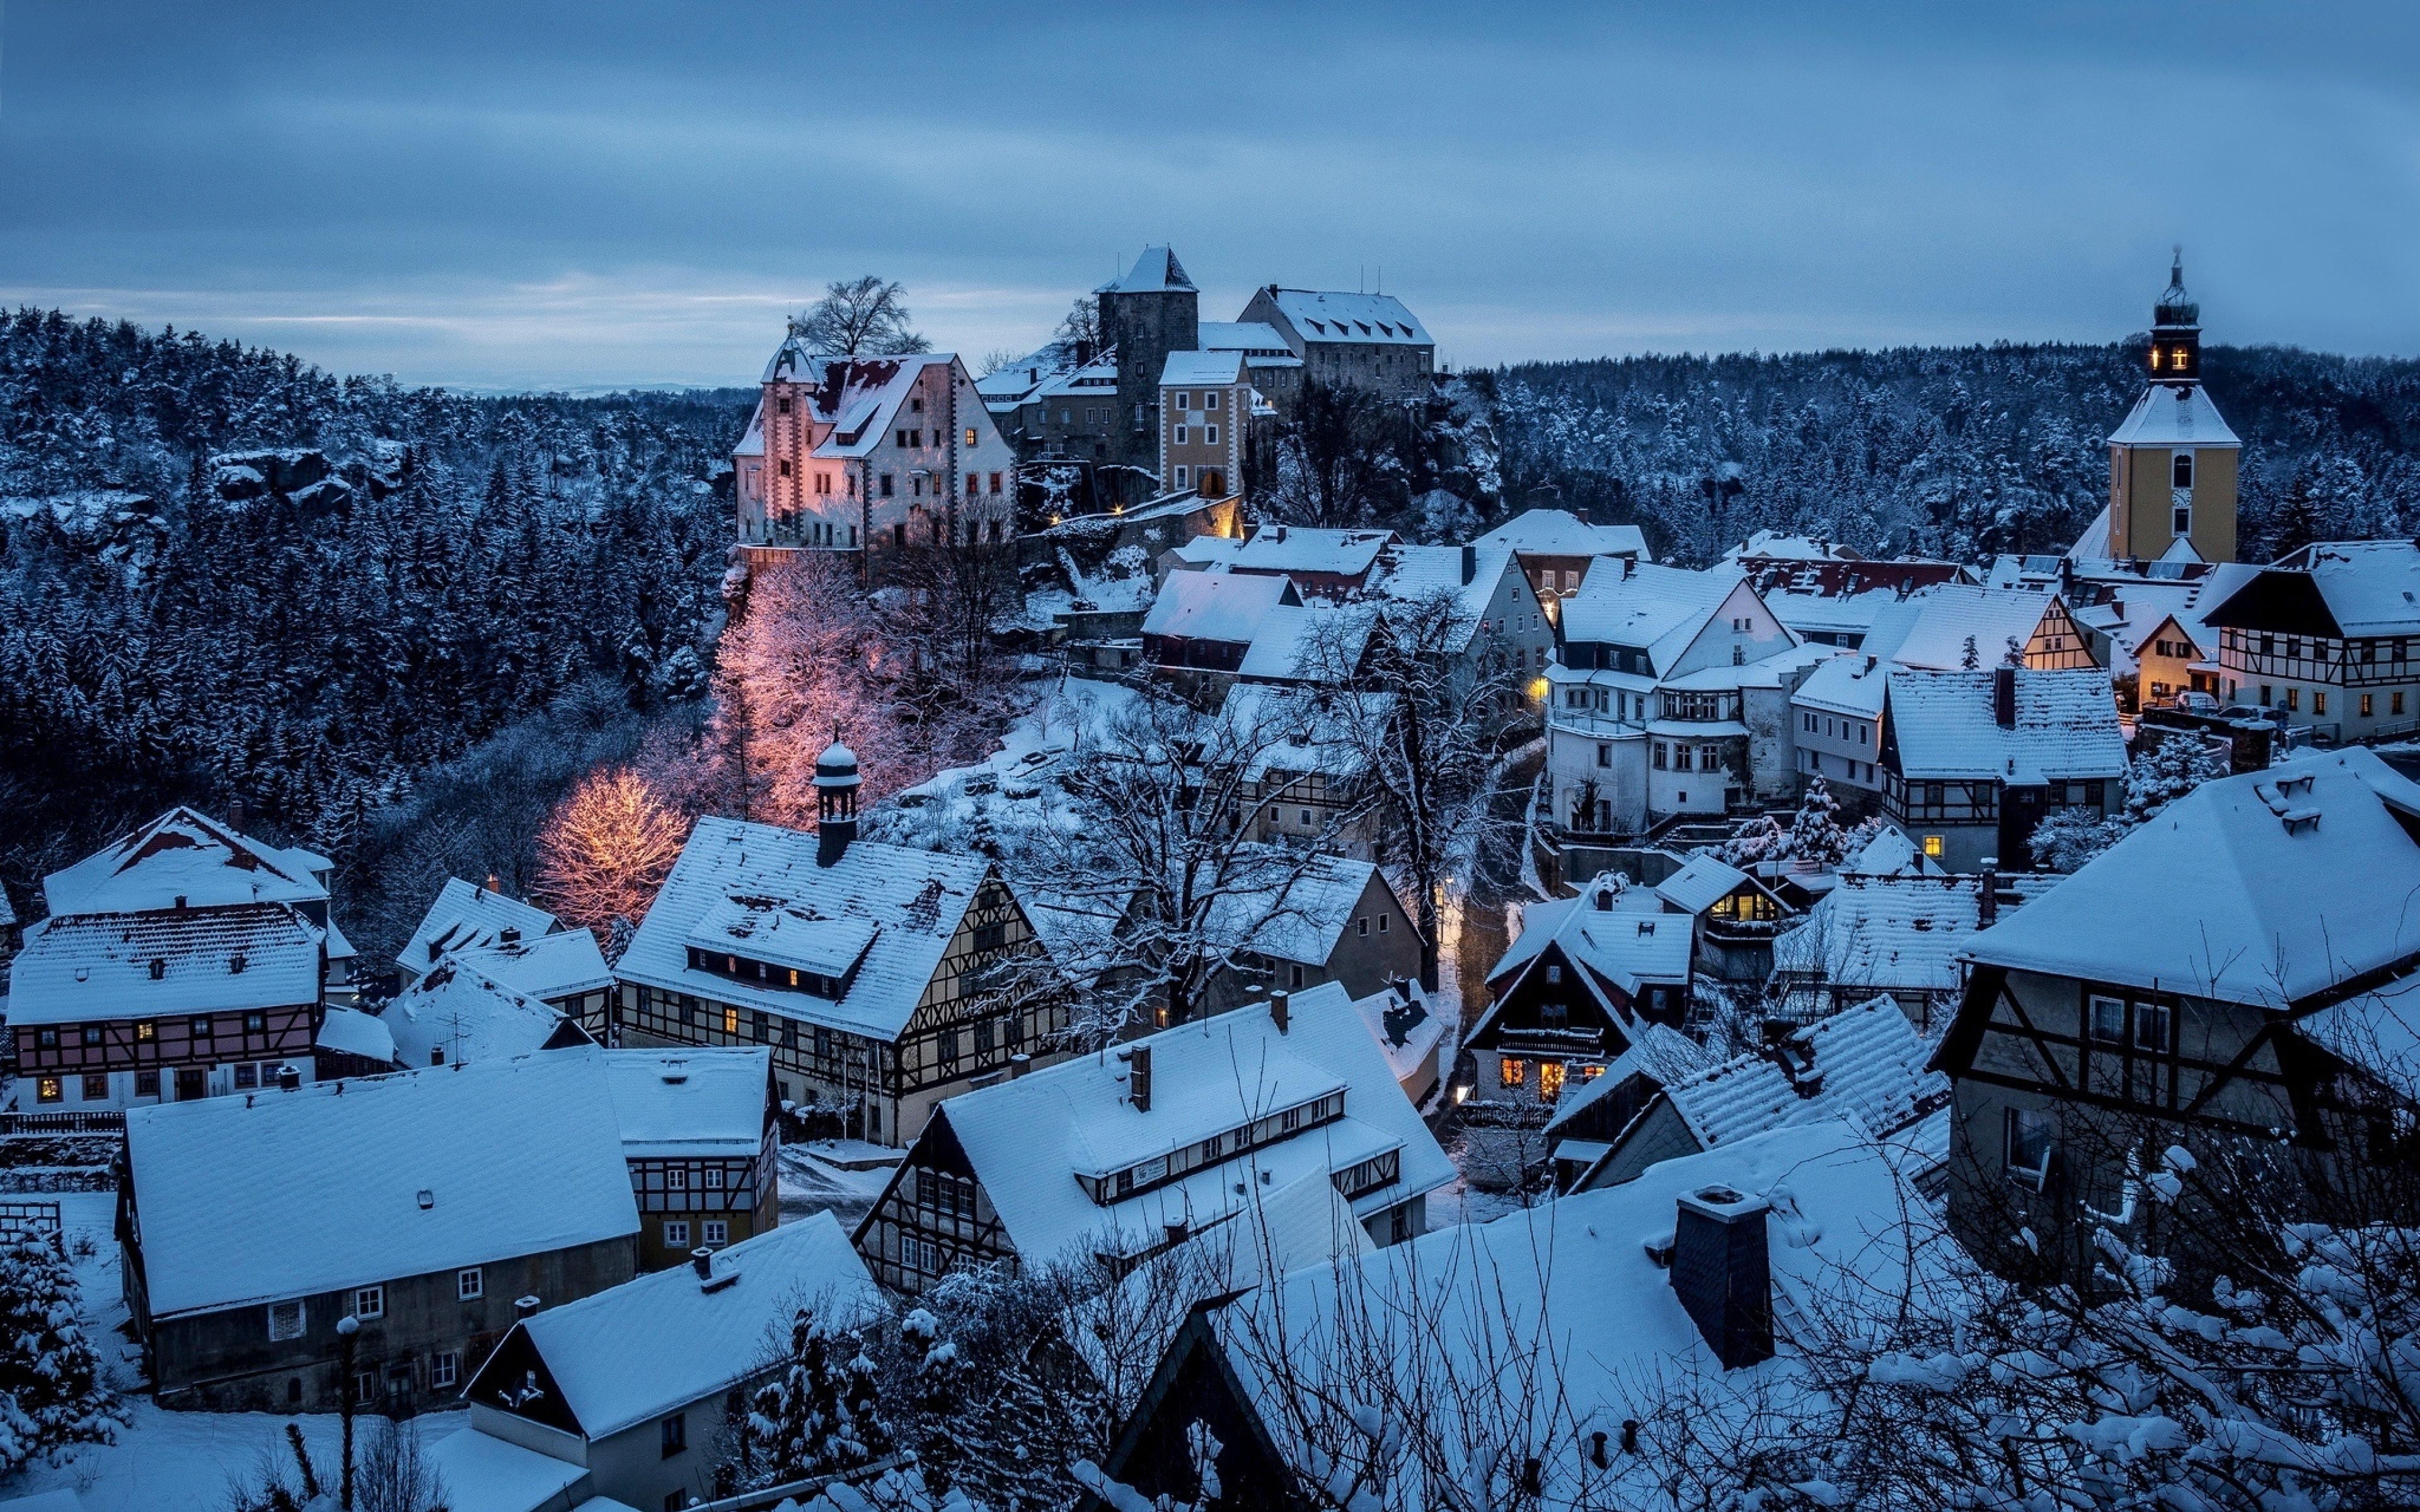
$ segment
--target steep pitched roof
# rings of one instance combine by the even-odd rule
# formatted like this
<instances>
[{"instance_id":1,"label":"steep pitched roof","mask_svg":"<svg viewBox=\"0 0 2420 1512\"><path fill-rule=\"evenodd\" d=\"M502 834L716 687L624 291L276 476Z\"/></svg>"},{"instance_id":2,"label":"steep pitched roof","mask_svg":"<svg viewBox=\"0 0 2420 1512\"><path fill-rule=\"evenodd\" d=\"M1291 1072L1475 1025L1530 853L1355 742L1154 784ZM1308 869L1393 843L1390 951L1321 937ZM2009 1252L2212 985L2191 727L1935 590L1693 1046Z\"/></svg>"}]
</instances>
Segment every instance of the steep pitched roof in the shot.
<instances>
[{"instance_id":1,"label":"steep pitched roof","mask_svg":"<svg viewBox=\"0 0 2420 1512\"><path fill-rule=\"evenodd\" d=\"M614 1112L628 1158L675 1158L737 1150L754 1152L762 1143L771 1083L770 1047L629 1048L603 1052Z\"/></svg>"},{"instance_id":2,"label":"steep pitched roof","mask_svg":"<svg viewBox=\"0 0 2420 1512\"><path fill-rule=\"evenodd\" d=\"M2011 784L2036 784L2050 779L2082 779L2122 776L2127 768L2124 742L2107 676L2097 670L2052 671L2016 668L2014 724L1999 726L1993 707L1995 671L1893 671L1886 695L1887 720L1903 776L1927 780L1999 779Z\"/></svg>"},{"instance_id":3,"label":"steep pitched roof","mask_svg":"<svg viewBox=\"0 0 2420 1512\"><path fill-rule=\"evenodd\" d=\"M1392 545L1383 550L1365 588L1366 596L1420 609L1442 598L1453 602L1461 617L1446 650L1459 652L1476 634L1507 574L1519 578L1524 594L1530 591L1510 547L1495 546L1467 548L1446 546ZM1464 549L1473 549L1470 577L1464 578Z\"/></svg>"},{"instance_id":4,"label":"steep pitched roof","mask_svg":"<svg viewBox=\"0 0 2420 1512\"><path fill-rule=\"evenodd\" d=\"M1297 337L1308 344L1352 342L1405 346L1433 344L1433 337L1401 301L1392 296L1276 288L1264 290L1293 327Z\"/></svg>"},{"instance_id":5,"label":"steep pitched roof","mask_svg":"<svg viewBox=\"0 0 2420 1512\"><path fill-rule=\"evenodd\" d=\"M1152 245L1144 248L1127 273L1100 286L1096 293L1140 293L1194 290L1195 286L1168 245Z\"/></svg>"},{"instance_id":6,"label":"steep pitched roof","mask_svg":"<svg viewBox=\"0 0 2420 1512\"><path fill-rule=\"evenodd\" d=\"M1644 1075L1661 1088L1703 1072L1715 1063L1714 1052L1665 1025L1651 1022L1638 1027L1629 1046L1598 1075L1582 1081L1575 1091L1567 1088L1544 1132L1550 1140L1558 1136L1558 1131L1571 1125L1580 1115L1634 1075Z\"/></svg>"},{"instance_id":7,"label":"steep pitched roof","mask_svg":"<svg viewBox=\"0 0 2420 1512\"><path fill-rule=\"evenodd\" d=\"M832 426L811 453L818 458L842 459L866 456L882 444L898 412L929 367L955 368L958 361L954 353L939 352L860 358L825 363L821 381L810 392L809 402L817 420Z\"/></svg>"},{"instance_id":8,"label":"steep pitched roof","mask_svg":"<svg viewBox=\"0 0 2420 1512\"><path fill-rule=\"evenodd\" d=\"M934 1112L970 1160L1016 1250L1032 1260L1057 1258L1078 1243L1126 1248L1158 1244L1171 1222L1198 1232L1254 1210L1264 1196L1309 1176L1320 1180L1388 1150L1400 1151L1400 1180L1353 1202L1362 1215L1451 1180L1452 1166L1401 1089L1398 1079L1341 984L1329 983L1292 995L1289 1029L1279 1032L1268 1011L1249 1008L1166 1030L1111 1051L1078 1057L950 1099ZM1255 1145L1169 1182L1106 1204L1096 1203L1075 1178L1111 1176L1233 1132L1246 1123L1341 1091L1342 1118ZM1138 1110L1127 1094L1130 1052L1147 1045L1151 1053L1151 1107Z\"/></svg>"},{"instance_id":9,"label":"steep pitched roof","mask_svg":"<svg viewBox=\"0 0 2420 1512\"><path fill-rule=\"evenodd\" d=\"M127 1112L126 1149L140 1215L144 1273L155 1319L326 1293L367 1282L436 1273L634 1235L640 1227L600 1054L593 1048L136 1108Z\"/></svg>"},{"instance_id":10,"label":"steep pitched roof","mask_svg":"<svg viewBox=\"0 0 2420 1512\"><path fill-rule=\"evenodd\" d=\"M1665 1087L1664 1093L1703 1148L1711 1149L1778 1129L1840 1119L1876 1137L1896 1134L1947 1104L1952 1090L1947 1075L1926 1068L1931 1047L1889 997L1878 997L1794 1031L1776 1053L1745 1055Z\"/></svg>"},{"instance_id":11,"label":"steep pitched roof","mask_svg":"<svg viewBox=\"0 0 2420 1512\"><path fill-rule=\"evenodd\" d=\"M333 863L307 850L267 844L189 808L179 807L85 859L43 878L47 912L54 916L84 912L127 912L262 903L318 903L329 897L324 879Z\"/></svg>"},{"instance_id":12,"label":"steep pitched roof","mask_svg":"<svg viewBox=\"0 0 2420 1512\"><path fill-rule=\"evenodd\" d=\"M1241 351L1256 355L1292 357L1291 347L1275 327L1265 322L1199 322L1197 339L1203 351Z\"/></svg>"},{"instance_id":13,"label":"steep pitched roof","mask_svg":"<svg viewBox=\"0 0 2420 1512\"><path fill-rule=\"evenodd\" d=\"M1477 538L1475 544L1483 548L1501 546L1526 555L1566 556L1629 555L1643 562L1653 560L1637 525L1593 525L1562 509L1532 508Z\"/></svg>"},{"instance_id":14,"label":"steep pitched roof","mask_svg":"<svg viewBox=\"0 0 2420 1512\"><path fill-rule=\"evenodd\" d=\"M1701 571L1641 562L1635 569L1621 573L1591 571L1576 594L1563 603L1561 617L1565 640L1607 643L1646 650L1656 672L1667 671L1744 579L1735 565Z\"/></svg>"},{"instance_id":15,"label":"steep pitched roof","mask_svg":"<svg viewBox=\"0 0 2420 1512\"><path fill-rule=\"evenodd\" d=\"M735 445L733 454L735 457L762 456L765 451L764 422L764 402L760 395L739 442Z\"/></svg>"},{"instance_id":16,"label":"steep pitched roof","mask_svg":"<svg viewBox=\"0 0 2420 1512\"><path fill-rule=\"evenodd\" d=\"M20 1026L181 1015L318 1004L321 995L323 933L288 903L262 903L178 912L87 913L54 916L31 927L11 968L7 1021Z\"/></svg>"},{"instance_id":17,"label":"steep pitched roof","mask_svg":"<svg viewBox=\"0 0 2420 1512\"><path fill-rule=\"evenodd\" d=\"M439 960L380 1015L394 1041L397 1057L408 1068L509 1058L566 1042L590 1042L577 1023L550 1006L505 986L457 956Z\"/></svg>"},{"instance_id":18,"label":"steep pitched roof","mask_svg":"<svg viewBox=\"0 0 2420 1512\"><path fill-rule=\"evenodd\" d=\"M1399 1082L1419 1072L1424 1064L1433 1066L1446 1024L1431 1008L1425 992L1415 980L1363 998L1353 1003Z\"/></svg>"},{"instance_id":19,"label":"steep pitched roof","mask_svg":"<svg viewBox=\"0 0 2420 1512\"><path fill-rule=\"evenodd\" d=\"M1358 904L1379 874L1373 863L1322 854L1304 856L1272 848L1253 847L1269 850L1271 883L1266 891L1237 888L1221 892L1210 906L1204 927L1210 936L1279 960L1323 966L1331 958ZM1286 887L1281 899L1275 892L1280 885Z\"/></svg>"},{"instance_id":20,"label":"steep pitched roof","mask_svg":"<svg viewBox=\"0 0 2420 1512\"><path fill-rule=\"evenodd\" d=\"M2155 384L2147 388L2109 439L2112 444L2139 445L2241 446L2241 442L2198 383L2173 388Z\"/></svg>"},{"instance_id":21,"label":"steep pitched roof","mask_svg":"<svg viewBox=\"0 0 2420 1512\"><path fill-rule=\"evenodd\" d=\"M819 1319L845 1327L878 1313L882 1297L838 1220L829 1211L791 1221L714 1253L706 1283L689 1266L657 1272L520 1320L513 1326L533 1344L586 1437L593 1442L723 1392L760 1369L766 1342L785 1334L797 1307L811 1304ZM473 1381L471 1399L489 1382Z\"/></svg>"},{"instance_id":22,"label":"steep pitched roof","mask_svg":"<svg viewBox=\"0 0 2420 1512\"><path fill-rule=\"evenodd\" d=\"M1299 605L1302 599L1290 579L1282 577L1206 570L1170 573L1141 626L1141 634L1248 645L1253 640L1264 616L1280 605Z\"/></svg>"},{"instance_id":23,"label":"steep pitched roof","mask_svg":"<svg viewBox=\"0 0 2420 1512\"><path fill-rule=\"evenodd\" d=\"M1979 963L2281 1009L2345 980L2420 954L2420 788L2364 748L2297 753L2277 767L2203 783L2053 888L1970 941L1966 954ZM2145 931L2133 923L2149 898L2174 926Z\"/></svg>"},{"instance_id":24,"label":"steep pitched roof","mask_svg":"<svg viewBox=\"0 0 2420 1512\"><path fill-rule=\"evenodd\" d=\"M902 1032L990 866L982 856L952 856L861 840L830 869L816 866L817 841L814 835L721 817L701 820L614 972L618 980L702 995L789 1018L894 1039ZM789 910L807 919L861 920L876 928L847 991L839 1001L690 968L687 949L708 913L734 903L760 915Z\"/></svg>"},{"instance_id":25,"label":"steep pitched roof","mask_svg":"<svg viewBox=\"0 0 2420 1512\"><path fill-rule=\"evenodd\" d=\"M1357 577L1369 573L1386 548L1398 543L1392 531L1328 529L1264 524L1233 547L1225 558L1234 570L1271 573L1306 573Z\"/></svg>"},{"instance_id":26,"label":"steep pitched roof","mask_svg":"<svg viewBox=\"0 0 2420 1512\"><path fill-rule=\"evenodd\" d=\"M1861 651L1880 656L1906 668L1943 671L1963 670L1967 640L1973 639L1977 662L1984 669L2002 663L2010 639L2024 647L2058 595L2049 590L1996 589L1962 584L1941 584L1905 601L1909 608L1905 615L1879 613ZM1889 644L1879 644L1888 629Z\"/></svg>"},{"instance_id":27,"label":"steep pitched roof","mask_svg":"<svg viewBox=\"0 0 2420 1512\"><path fill-rule=\"evenodd\" d=\"M591 932L585 929L573 929L479 949L455 951L465 963L509 988L528 996L550 1001L612 987L613 978Z\"/></svg>"},{"instance_id":28,"label":"steep pitched roof","mask_svg":"<svg viewBox=\"0 0 2420 1512\"><path fill-rule=\"evenodd\" d=\"M1809 911L1807 921L1776 939L1774 947L1775 969L1779 972L1820 975L1823 981L1858 988L1953 991L1962 982L1957 959L1980 929L1980 878L1940 874L1880 875L1843 871L1837 885Z\"/></svg>"},{"instance_id":29,"label":"steep pitched roof","mask_svg":"<svg viewBox=\"0 0 2420 1512\"><path fill-rule=\"evenodd\" d=\"M1861 654L1832 656L1820 662L1792 694L1792 702L1832 713L1870 720L1879 720L1891 664Z\"/></svg>"},{"instance_id":30,"label":"steep pitched roof","mask_svg":"<svg viewBox=\"0 0 2420 1512\"><path fill-rule=\"evenodd\" d=\"M1682 869L1654 887L1654 893L1681 914L1697 915L1749 879L1747 874L1708 853L1693 856Z\"/></svg>"},{"instance_id":31,"label":"steep pitched roof","mask_svg":"<svg viewBox=\"0 0 2420 1512\"><path fill-rule=\"evenodd\" d=\"M2408 540L2320 543L2306 547L2238 583L2223 601L2213 599L2202 617L2209 625L2294 629L2352 638L2420 635L2420 547Z\"/></svg>"},{"instance_id":32,"label":"steep pitched roof","mask_svg":"<svg viewBox=\"0 0 2420 1512\"><path fill-rule=\"evenodd\" d=\"M407 972L423 972L446 952L479 949L496 945L507 939L535 939L561 928L554 916L540 908L459 878L449 877L396 960Z\"/></svg>"}]
</instances>

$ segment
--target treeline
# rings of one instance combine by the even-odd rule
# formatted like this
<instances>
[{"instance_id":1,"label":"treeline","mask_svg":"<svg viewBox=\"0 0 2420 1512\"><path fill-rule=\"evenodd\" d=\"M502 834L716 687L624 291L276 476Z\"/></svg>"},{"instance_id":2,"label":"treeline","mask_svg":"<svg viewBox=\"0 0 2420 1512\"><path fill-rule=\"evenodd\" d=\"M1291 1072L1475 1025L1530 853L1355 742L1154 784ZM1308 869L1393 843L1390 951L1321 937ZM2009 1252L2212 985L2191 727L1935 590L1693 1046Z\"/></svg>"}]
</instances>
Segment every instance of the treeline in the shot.
<instances>
[{"instance_id":1,"label":"treeline","mask_svg":"<svg viewBox=\"0 0 2420 1512\"><path fill-rule=\"evenodd\" d=\"M480 397L325 374L287 354L23 309L0 315L0 872L22 904L35 875L173 800L244 805L269 829L344 856L375 810L408 793L416 776L577 690L590 698L600 682L636 709L693 696L706 685L729 536L727 500L709 482L746 418L749 393ZM320 454L229 467L212 459L272 447ZM327 480L302 489L281 481L322 472Z\"/></svg>"},{"instance_id":2,"label":"treeline","mask_svg":"<svg viewBox=\"0 0 2420 1512\"><path fill-rule=\"evenodd\" d=\"M1967 561L2000 551L2064 550L2107 500L2107 438L2143 389L2140 343L2102 346L2027 345L1710 357L1654 357L1516 365L1464 380L1488 397L1507 510L1546 486L1606 519L1639 522L1661 554L1703 563L1760 528L1822 535L1872 553L1904 551ZM2277 347L2211 347L2205 352L2207 389L2243 442L2243 557L2265 561L2313 534L2353 537L2420 533L2420 361L2348 358Z\"/></svg>"}]
</instances>

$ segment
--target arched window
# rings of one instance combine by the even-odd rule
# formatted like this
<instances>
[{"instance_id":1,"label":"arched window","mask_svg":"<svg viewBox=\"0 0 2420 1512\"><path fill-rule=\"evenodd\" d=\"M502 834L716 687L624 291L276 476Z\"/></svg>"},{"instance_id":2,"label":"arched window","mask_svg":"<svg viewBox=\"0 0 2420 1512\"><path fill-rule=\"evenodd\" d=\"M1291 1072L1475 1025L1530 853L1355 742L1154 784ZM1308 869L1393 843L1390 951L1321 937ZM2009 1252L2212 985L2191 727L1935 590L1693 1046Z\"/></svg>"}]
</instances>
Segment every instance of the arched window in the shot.
<instances>
[{"instance_id":1,"label":"arched window","mask_svg":"<svg viewBox=\"0 0 2420 1512\"><path fill-rule=\"evenodd\" d=\"M2192 487L2194 483L2194 453L2181 451L2174 454L2173 466L2173 486L2180 489Z\"/></svg>"}]
</instances>

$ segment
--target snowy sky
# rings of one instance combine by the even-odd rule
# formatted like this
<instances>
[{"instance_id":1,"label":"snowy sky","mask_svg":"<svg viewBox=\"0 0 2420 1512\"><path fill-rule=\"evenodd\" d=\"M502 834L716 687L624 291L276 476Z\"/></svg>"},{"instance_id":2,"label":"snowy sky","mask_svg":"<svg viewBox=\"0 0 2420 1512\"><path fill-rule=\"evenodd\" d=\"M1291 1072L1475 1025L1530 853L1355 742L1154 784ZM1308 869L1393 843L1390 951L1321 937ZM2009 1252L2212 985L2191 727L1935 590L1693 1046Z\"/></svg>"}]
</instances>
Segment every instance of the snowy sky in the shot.
<instances>
[{"instance_id":1,"label":"snowy sky","mask_svg":"<svg viewBox=\"0 0 2420 1512\"><path fill-rule=\"evenodd\" d=\"M1765 349L2005 338L2110 339L2140 327L2179 239L2213 338L2366 352L2420 352L2420 8L2203 4L1910 7L972 6L763 4L117 5L96 0L0 0L0 299L188 326L295 349L334 369L492 386L753 381L787 312L833 278L873 270L906 281L926 333L970 357L1043 339L1067 301L1155 239L1173 242L1215 318L1232 318L1256 284L1386 288L1410 302L1455 365L1648 350Z\"/></svg>"}]
</instances>

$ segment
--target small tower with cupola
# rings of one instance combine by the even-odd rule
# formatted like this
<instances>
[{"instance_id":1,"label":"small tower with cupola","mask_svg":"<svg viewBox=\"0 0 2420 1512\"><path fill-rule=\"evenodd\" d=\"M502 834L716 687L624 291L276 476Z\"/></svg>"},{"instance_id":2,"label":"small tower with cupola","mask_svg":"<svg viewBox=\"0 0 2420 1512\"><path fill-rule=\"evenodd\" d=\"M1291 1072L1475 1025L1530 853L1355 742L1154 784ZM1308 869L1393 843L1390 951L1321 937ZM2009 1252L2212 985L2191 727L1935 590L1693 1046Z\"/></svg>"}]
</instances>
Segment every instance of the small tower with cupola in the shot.
<instances>
[{"instance_id":1,"label":"small tower with cupola","mask_svg":"<svg viewBox=\"0 0 2420 1512\"><path fill-rule=\"evenodd\" d=\"M2225 423L2202 388L2199 309L2183 285L2180 248L2168 285L2155 303L2147 357L2148 387L2111 439L2111 490L2107 555L2114 560L2221 563L2236 557L2240 440Z\"/></svg>"},{"instance_id":2,"label":"small tower with cupola","mask_svg":"<svg viewBox=\"0 0 2420 1512\"><path fill-rule=\"evenodd\" d=\"M842 743L836 729L832 743L818 755L813 782L817 801L817 866L828 869L837 863L857 838L857 803L861 779L857 757Z\"/></svg>"}]
</instances>

